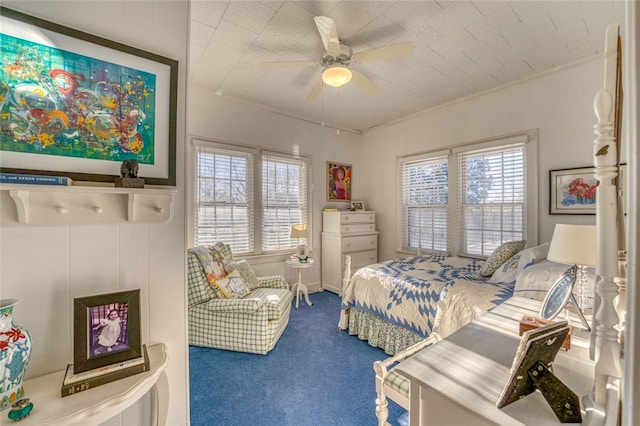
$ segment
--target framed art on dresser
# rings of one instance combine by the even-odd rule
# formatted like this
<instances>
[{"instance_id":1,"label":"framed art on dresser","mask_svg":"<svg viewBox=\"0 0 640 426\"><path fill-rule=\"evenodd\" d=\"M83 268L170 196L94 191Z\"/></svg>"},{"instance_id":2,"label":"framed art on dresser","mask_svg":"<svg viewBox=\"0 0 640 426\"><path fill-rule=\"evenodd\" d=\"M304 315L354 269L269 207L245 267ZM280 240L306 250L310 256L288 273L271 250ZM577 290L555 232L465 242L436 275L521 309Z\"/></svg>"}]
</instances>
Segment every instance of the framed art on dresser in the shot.
<instances>
[{"instance_id":1,"label":"framed art on dresser","mask_svg":"<svg viewBox=\"0 0 640 426\"><path fill-rule=\"evenodd\" d=\"M350 164L334 162L327 162L327 201L351 201L352 183L352 165Z\"/></svg>"}]
</instances>

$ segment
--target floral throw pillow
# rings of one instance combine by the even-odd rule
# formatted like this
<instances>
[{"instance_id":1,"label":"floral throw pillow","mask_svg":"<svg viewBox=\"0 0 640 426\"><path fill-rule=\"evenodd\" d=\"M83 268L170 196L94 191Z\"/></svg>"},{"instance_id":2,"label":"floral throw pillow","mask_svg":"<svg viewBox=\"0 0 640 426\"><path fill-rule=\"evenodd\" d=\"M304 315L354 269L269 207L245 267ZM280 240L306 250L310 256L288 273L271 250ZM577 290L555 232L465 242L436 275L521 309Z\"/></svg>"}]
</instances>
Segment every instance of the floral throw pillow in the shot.
<instances>
[{"instance_id":1,"label":"floral throw pillow","mask_svg":"<svg viewBox=\"0 0 640 426\"><path fill-rule=\"evenodd\" d=\"M232 299L240 298L245 296L251 292L246 285L240 274L238 270L234 270L225 277L215 281L215 284L219 289L223 298Z\"/></svg>"},{"instance_id":2,"label":"floral throw pillow","mask_svg":"<svg viewBox=\"0 0 640 426\"><path fill-rule=\"evenodd\" d=\"M490 276L504 263L517 253L523 250L526 244L526 240L522 240L518 241L513 241L504 243L494 250L494 251L484 263L479 272L480 276Z\"/></svg>"},{"instance_id":3,"label":"floral throw pillow","mask_svg":"<svg viewBox=\"0 0 640 426\"><path fill-rule=\"evenodd\" d=\"M257 277L251 267L246 260L242 259L244 260L233 261L228 264L228 269L233 270L237 270L240 274L243 279L250 290L254 290L254 289L259 287L259 281Z\"/></svg>"},{"instance_id":4,"label":"floral throw pillow","mask_svg":"<svg viewBox=\"0 0 640 426\"><path fill-rule=\"evenodd\" d=\"M212 246L207 247L207 248L212 260L212 264L210 266L210 271L214 276L215 279L220 278L226 276L227 272L224 267L225 261L224 257L221 251L216 248L218 247Z\"/></svg>"},{"instance_id":5,"label":"floral throw pillow","mask_svg":"<svg viewBox=\"0 0 640 426\"><path fill-rule=\"evenodd\" d=\"M215 281L220 278L225 277L227 273L221 263L216 261L209 250L203 247L197 247L192 250L200 262L204 274L211 289L211 297L221 297L219 289L215 284Z\"/></svg>"}]
</instances>

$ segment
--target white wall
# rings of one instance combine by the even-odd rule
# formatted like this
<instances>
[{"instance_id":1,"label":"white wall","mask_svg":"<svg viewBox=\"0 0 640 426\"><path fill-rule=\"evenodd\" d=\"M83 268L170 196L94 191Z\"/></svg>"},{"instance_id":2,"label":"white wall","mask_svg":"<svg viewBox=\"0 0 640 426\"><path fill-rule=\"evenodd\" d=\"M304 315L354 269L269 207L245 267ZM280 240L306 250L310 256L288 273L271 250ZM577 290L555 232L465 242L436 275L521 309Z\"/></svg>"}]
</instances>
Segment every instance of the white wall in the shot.
<instances>
[{"instance_id":1,"label":"white wall","mask_svg":"<svg viewBox=\"0 0 640 426\"><path fill-rule=\"evenodd\" d=\"M34 347L26 378L64 369L73 358L73 298L137 288L141 288L142 340L148 344L164 342L168 347L169 362L166 372L170 397L167 415L167 425L183 425L188 423L188 384L186 331L184 200L185 91L188 23L188 3L177 1L67 1L4 1L3 6L171 58L180 61L177 133L177 192L172 209L172 219L167 223L148 225L119 225L36 227L25 226L0 228L0 292L3 298L21 299L14 311L14 321L31 331ZM110 420L108 424L140 424L140 410L134 407L123 416Z\"/></svg>"},{"instance_id":2,"label":"white wall","mask_svg":"<svg viewBox=\"0 0 640 426\"><path fill-rule=\"evenodd\" d=\"M362 184L367 207L378 211L380 259L393 258L397 247L396 234L397 213L396 202L396 157L428 151L496 136L532 129L539 129L538 161L539 213L538 242L550 241L556 223L595 224L595 216L549 215L549 170L578 167L592 166L593 128L595 121L592 105L595 94L602 84L602 59L598 58L556 72L547 74L494 91L425 112L391 125L372 130L364 134L359 159L361 163L376 166L362 168L356 176Z\"/></svg>"},{"instance_id":3,"label":"white wall","mask_svg":"<svg viewBox=\"0 0 640 426\"><path fill-rule=\"evenodd\" d=\"M350 204L346 202L327 202L327 196L325 170L327 161L353 163L354 176L352 199L361 199L366 194L364 180L360 174L367 164L360 159L360 135L343 131L338 135L336 130L267 111L249 104L221 97L197 87L189 87L187 124L189 140L194 137L208 140L264 147L288 153L300 153L312 156L312 199L310 228L312 236L313 257L319 261L321 252L322 209L326 207L347 208ZM283 274L290 283L297 279L296 271L284 268L283 258L250 259L258 275ZM320 283L320 262L316 262L313 267L303 271L303 280L314 288ZM189 195L188 221L187 236L189 245L193 245L192 218L193 195ZM188 159L193 157L192 148L189 142ZM187 179L190 186L193 180L191 173Z\"/></svg>"}]
</instances>

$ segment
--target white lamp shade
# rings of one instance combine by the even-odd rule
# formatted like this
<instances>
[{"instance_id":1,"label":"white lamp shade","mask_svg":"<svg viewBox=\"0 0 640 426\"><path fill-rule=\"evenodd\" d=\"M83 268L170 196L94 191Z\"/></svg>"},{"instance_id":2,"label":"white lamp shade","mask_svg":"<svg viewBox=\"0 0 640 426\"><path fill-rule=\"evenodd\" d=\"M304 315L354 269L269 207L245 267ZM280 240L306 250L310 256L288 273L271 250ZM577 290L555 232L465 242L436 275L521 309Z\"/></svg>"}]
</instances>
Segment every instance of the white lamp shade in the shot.
<instances>
[{"instance_id":1,"label":"white lamp shade","mask_svg":"<svg viewBox=\"0 0 640 426\"><path fill-rule=\"evenodd\" d=\"M322 75L322 79L324 83L334 87L339 87L347 83L351 80L352 76L352 72L347 68L343 66L333 66L323 71Z\"/></svg>"},{"instance_id":2,"label":"white lamp shade","mask_svg":"<svg viewBox=\"0 0 640 426\"><path fill-rule=\"evenodd\" d=\"M596 265L596 229L595 225L582 225L556 224L553 235L548 254L547 259L554 262L565 264L572 264L591 267Z\"/></svg>"},{"instance_id":3,"label":"white lamp shade","mask_svg":"<svg viewBox=\"0 0 640 426\"><path fill-rule=\"evenodd\" d=\"M299 239L308 237L306 225L302 224L295 224L291 226L290 237L293 238Z\"/></svg>"}]
</instances>

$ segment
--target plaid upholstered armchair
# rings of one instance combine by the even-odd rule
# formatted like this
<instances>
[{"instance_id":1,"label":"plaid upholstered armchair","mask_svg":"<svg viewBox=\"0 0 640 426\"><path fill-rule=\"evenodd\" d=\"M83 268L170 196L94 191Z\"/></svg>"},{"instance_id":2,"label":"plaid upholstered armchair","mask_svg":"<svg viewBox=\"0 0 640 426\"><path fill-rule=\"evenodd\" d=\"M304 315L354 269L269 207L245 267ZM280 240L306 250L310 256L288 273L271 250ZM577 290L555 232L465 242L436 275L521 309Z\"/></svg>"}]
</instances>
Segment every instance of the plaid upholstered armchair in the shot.
<instances>
[{"instance_id":1,"label":"plaid upholstered armchair","mask_svg":"<svg viewBox=\"0 0 640 426\"><path fill-rule=\"evenodd\" d=\"M292 294L286 281L282 276L256 277L248 263L244 260L234 261L230 246L217 241L214 245L203 247L193 247L188 250L188 304L189 344L250 353L265 354L273 348L282 334L288 323L291 308Z\"/></svg>"}]
</instances>

